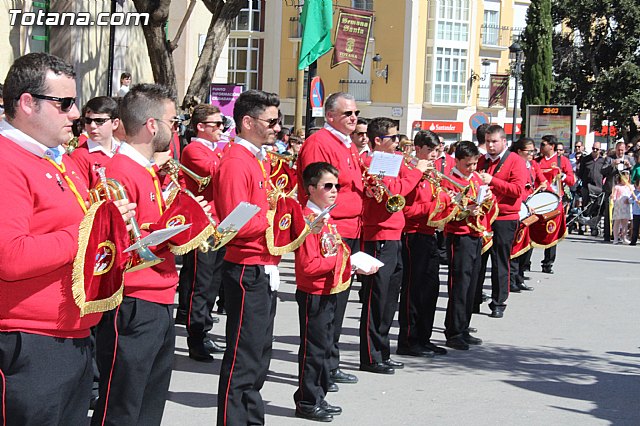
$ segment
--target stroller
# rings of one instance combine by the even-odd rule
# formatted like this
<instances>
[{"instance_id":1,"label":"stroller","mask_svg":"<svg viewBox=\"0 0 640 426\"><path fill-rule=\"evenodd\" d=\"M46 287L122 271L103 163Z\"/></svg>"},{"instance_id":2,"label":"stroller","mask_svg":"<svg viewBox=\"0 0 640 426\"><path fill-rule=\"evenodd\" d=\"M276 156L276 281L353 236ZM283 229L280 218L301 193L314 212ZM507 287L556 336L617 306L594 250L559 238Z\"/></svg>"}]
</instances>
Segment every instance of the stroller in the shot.
<instances>
[{"instance_id":1,"label":"stroller","mask_svg":"<svg viewBox=\"0 0 640 426\"><path fill-rule=\"evenodd\" d=\"M604 216L604 208L608 207L605 198L606 194L602 189L592 184L588 184L589 196L589 202L586 206L580 207L570 207L567 219L568 233L579 230L580 226L589 226L591 235L596 237L600 234L602 226L601 222Z\"/></svg>"}]
</instances>

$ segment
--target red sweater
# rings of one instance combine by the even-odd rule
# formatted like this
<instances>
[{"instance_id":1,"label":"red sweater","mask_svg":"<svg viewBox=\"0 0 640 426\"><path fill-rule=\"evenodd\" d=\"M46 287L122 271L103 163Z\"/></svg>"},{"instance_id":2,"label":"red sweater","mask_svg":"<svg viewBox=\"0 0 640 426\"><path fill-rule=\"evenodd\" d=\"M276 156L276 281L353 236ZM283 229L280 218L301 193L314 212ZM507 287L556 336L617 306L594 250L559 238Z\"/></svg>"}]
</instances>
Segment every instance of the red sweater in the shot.
<instances>
[{"instance_id":1,"label":"red sweater","mask_svg":"<svg viewBox=\"0 0 640 426\"><path fill-rule=\"evenodd\" d=\"M193 141L183 149L181 159L181 163L199 176L204 177L210 176L213 179L218 169L223 153L221 149L217 148L213 150L198 141ZM185 188L192 192L196 196L200 195L204 197L207 202L212 203L213 197L213 182L209 183L202 192L198 192L198 185L196 181L189 177L181 173L181 179ZM217 224L219 221L215 213L215 209L212 205L211 213Z\"/></svg>"},{"instance_id":2,"label":"red sweater","mask_svg":"<svg viewBox=\"0 0 640 426\"><path fill-rule=\"evenodd\" d=\"M400 240L402 231L405 225L405 218L403 212L389 213L385 207L388 199L386 193L379 204L374 198L366 196L364 201L363 224L363 237L365 241L396 240ZM413 190L421 179L423 175L421 171L417 169L410 170L403 164L397 178L389 177L384 177L382 180L393 195L399 194L405 197Z\"/></svg>"},{"instance_id":3,"label":"red sweater","mask_svg":"<svg viewBox=\"0 0 640 426\"><path fill-rule=\"evenodd\" d=\"M220 163L219 169L213 183L214 197L214 203L218 215L223 221L240 202L245 201L258 206L261 210L252 218L226 246L225 260L238 264L259 265L278 265L280 257L271 255L268 251L266 241L266 231L268 224L266 214L269 208L267 197L269 186L270 165L268 160L261 161L265 171L260 166L260 162L255 155L242 145L234 143L224 155Z\"/></svg>"},{"instance_id":4,"label":"red sweater","mask_svg":"<svg viewBox=\"0 0 640 426\"><path fill-rule=\"evenodd\" d=\"M529 173L527 176L527 184L530 184L524 190L522 199L524 200L534 192L536 188L540 187L544 182L548 183L544 175L541 170L539 163L536 161L531 161L530 164Z\"/></svg>"},{"instance_id":5,"label":"red sweater","mask_svg":"<svg viewBox=\"0 0 640 426\"><path fill-rule=\"evenodd\" d=\"M360 237L361 218L363 203L363 192L362 169L357 149L353 143L347 148L344 143L326 129L321 129L305 140L299 155L297 168L298 182L303 182L302 174L306 166L312 163L320 161L330 163L339 170L338 182L341 186L340 195L336 206L331 213L342 237L351 239ZM306 192L302 190L297 192L300 202L304 206L307 200Z\"/></svg>"},{"instance_id":6,"label":"red sweater","mask_svg":"<svg viewBox=\"0 0 640 426\"><path fill-rule=\"evenodd\" d=\"M124 154L118 152L106 166L107 177L115 179L125 187L129 201L137 204L135 217L139 225L147 223L155 223L162 217L158 207L156 191L154 184L154 179L145 168ZM157 265L134 272L125 273L124 290L124 295L156 303L165 304L173 303L178 279L174 256L169 250L167 244L152 248L153 253L157 256L166 259ZM143 237L149 233L142 230ZM165 205L162 199L162 206L164 211Z\"/></svg>"},{"instance_id":7,"label":"red sweater","mask_svg":"<svg viewBox=\"0 0 640 426\"><path fill-rule=\"evenodd\" d=\"M468 226L467 218L459 221L453 220L446 223L444 230L445 234L460 235L468 235L476 237L482 237L482 233L475 230ZM483 184L478 174L474 172L471 176L470 182L453 173L449 175L450 178L463 185L466 186L471 183L472 187L466 195L474 199L478 192L478 188ZM459 189L454 187L450 182L443 180L442 183L445 188L452 190L459 193Z\"/></svg>"},{"instance_id":8,"label":"red sweater","mask_svg":"<svg viewBox=\"0 0 640 426\"><path fill-rule=\"evenodd\" d=\"M433 205L434 201L433 196L434 189L429 181L424 178L406 197L406 205L403 211L405 222L404 233L420 233L430 235L435 235L435 228L428 226L427 224L430 214L433 209Z\"/></svg>"},{"instance_id":9,"label":"red sweater","mask_svg":"<svg viewBox=\"0 0 640 426\"><path fill-rule=\"evenodd\" d=\"M571 186L575 184L575 176L569 160L566 156L560 156L560 168L558 168L558 158L556 153L549 160L543 157L536 159L544 176L550 185L549 190L552 190L551 185L557 185L558 181L560 181L566 185ZM565 195L562 185L560 185L557 192L559 196ZM560 178L556 179L556 175L561 175L562 173L566 174L564 179Z\"/></svg>"},{"instance_id":10,"label":"red sweater","mask_svg":"<svg viewBox=\"0 0 640 426\"><path fill-rule=\"evenodd\" d=\"M342 258L337 256L324 257L321 253L321 239L323 234L330 232L328 227L325 225L320 234L311 234L307 236L304 242L295 252L295 265L296 283L299 290L311 294L315 294L328 295L333 287L338 283L339 279L333 276L337 261L342 262ZM305 206L302 214L306 217L314 212ZM327 223L335 225L332 217Z\"/></svg>"},{"instance_id":11,"label":"red sweater","mask_svg":"<svg viewBox=\"0 0 640 426\"><path fill-rule=\"evenodd\" d=\"M77 165L79 170L86 181L86 183L89 188L93 188L99 180L99 176L97 172L97 169L103 166L111 160L111 158L101 150L90 152L86 139L85 142L77 147L70 155Z\"/></svg>"},{"instance_id":12,"label":"red sweater","mask_svg":"<svg viewBox=\"0 0 640 426\"><path fill-rule=\"evenodd\" d=\"M88 314L81 318L73 297L71 277L73 261L78 249L78 229L84 213L75 196L60 173L50 162L31 153L0 135L0 178L3 184L0 209L5 214L0 224L0 332L18 331L62 338L81 338L89 335L89 329L99 321L101 314ZM69 176L83 197L87 197L87 188L74 162L67 156L63 154L63 163Z\"/></svg>"},{"instance_id":13,"label":"red sweater","mask_svg":"<svg viewBox=\"0 0 640 426\"><path fill-rule=\"evenodd\" d=\"M498 203L499 213L496 220L518 220L523 195L529 174L524 160L518 154L507 152L503 155L509 155L497 172L496 169L501 159L492 162L485 156L481 156L478 161L477 171L481 172L485 170L485 164L489 162L486 172L494 176L489 186Z\"/></svg>"}]
</instances>

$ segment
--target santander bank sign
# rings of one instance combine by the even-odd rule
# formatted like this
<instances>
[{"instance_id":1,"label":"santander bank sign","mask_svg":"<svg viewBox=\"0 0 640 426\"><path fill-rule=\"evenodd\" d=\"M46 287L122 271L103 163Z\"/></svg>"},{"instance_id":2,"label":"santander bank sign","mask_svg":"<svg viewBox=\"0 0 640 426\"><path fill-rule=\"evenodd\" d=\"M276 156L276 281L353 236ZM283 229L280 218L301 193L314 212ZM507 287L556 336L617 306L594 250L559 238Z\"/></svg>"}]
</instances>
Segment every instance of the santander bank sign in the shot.
<instances>
[{"instance_id":1,"label":"santander bank sign","mask_svg":"<svg viewBox=\"0 0 640 426\"><path fill-rule=\"evenodd\" d=\"M461 134L463 131L463 122L445 121L437 121L423 120L421 121L415 121L412 127L414 131L423 130L429 130L438 133L444 133Z\"/></svg>"}]
</instances>

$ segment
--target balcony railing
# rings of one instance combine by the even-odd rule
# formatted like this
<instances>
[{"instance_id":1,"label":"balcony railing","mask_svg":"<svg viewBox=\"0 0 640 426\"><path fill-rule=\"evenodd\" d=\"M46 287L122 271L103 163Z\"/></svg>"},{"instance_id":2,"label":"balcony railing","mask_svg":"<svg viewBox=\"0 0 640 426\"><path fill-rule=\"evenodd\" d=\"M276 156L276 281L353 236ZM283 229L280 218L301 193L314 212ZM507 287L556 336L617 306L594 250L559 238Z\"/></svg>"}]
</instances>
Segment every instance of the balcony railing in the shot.
<instances>
[{"instance_id":1,"label":"balcony railing","mask_svg":"<svg viewBox=\"0 0 640 426\"><path fill-rule=\"evenodd\" d=\"M516 27L502 26L490 24L482 24L481 28L482 42L483 47L493 47L508 48L512 43L518 39L524 28Z\"/></svg>"},{"instance_id":2,"label":"balcony railing","mask_svg":"<svg viewBox=\"0 0 640 426\"><path fill-rule=\"evenodd\" d=\"M302 36L302 27L299 20L299 17L295 16L289 18L289 38L296 39L300 39Z\"/></svg>"},{"instance_id":3,"label":"balcony railing","mask_svg":"<svg viewBox=\"0 0 640 426\"><path fill-rule=\"evenodd\" d=\"M346 92L351 94L355 97L356 101L370 101L371 93L371 80L341 79L339 82L341 86L341 91Z\"/></svg>"}]
</instances>

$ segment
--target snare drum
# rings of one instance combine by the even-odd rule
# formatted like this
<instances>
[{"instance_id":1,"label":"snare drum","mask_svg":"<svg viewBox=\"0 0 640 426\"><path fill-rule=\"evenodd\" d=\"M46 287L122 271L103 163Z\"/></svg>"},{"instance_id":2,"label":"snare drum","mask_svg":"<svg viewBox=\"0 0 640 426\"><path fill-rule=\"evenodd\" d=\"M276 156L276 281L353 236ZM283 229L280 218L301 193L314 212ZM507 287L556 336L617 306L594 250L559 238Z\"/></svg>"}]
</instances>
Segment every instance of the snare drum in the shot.
<instances>
[{"instance_id":1,"label":"snare drum","mask_svg":"<svg viewBox=\"0 0 640 426\"><path fill-rule=\"evenodd\" d=\"M559 196L554 193L546 191L541 191L531 196L526 199L526 204L533 214L544 216L557 210L560 204L561 200Z\"/></svg>"},{"instance_id":2,"label":"snare drum","mask_svg":"<svg viewBox=\"0 0 640 426\"><path fill-rule=\"evenodd\" d=\"M525 226L529 226L539 220L538 216L532 213L529 207L525 201L522 201L519 213L519 219L521 223Z\"/></svg>"}]
</instances>

